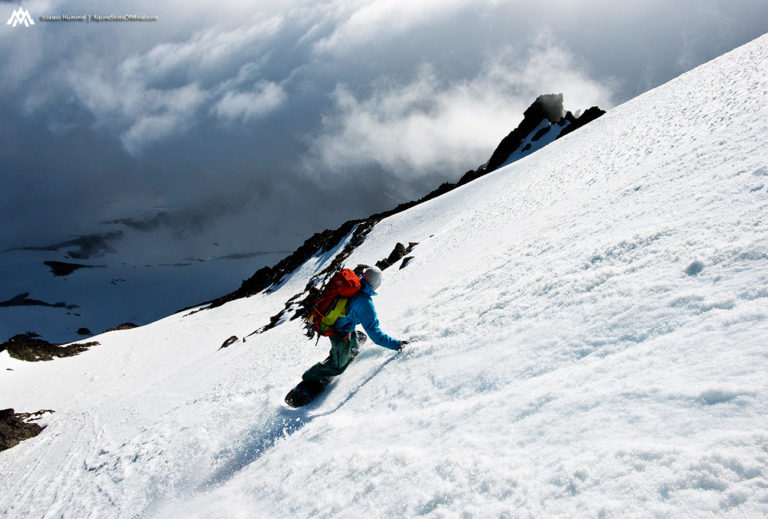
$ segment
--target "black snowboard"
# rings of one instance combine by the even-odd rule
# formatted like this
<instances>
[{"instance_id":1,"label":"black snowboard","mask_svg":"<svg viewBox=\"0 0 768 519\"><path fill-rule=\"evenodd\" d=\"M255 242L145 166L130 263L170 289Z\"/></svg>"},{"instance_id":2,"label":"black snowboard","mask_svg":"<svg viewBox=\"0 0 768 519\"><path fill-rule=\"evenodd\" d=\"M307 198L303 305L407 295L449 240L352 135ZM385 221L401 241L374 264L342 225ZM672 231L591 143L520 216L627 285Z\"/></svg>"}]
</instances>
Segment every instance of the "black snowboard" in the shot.
<instances>
[{"instance_id":1,"label":"black snowboard","mask_svg":"<svg viewBox=\"0 0 768 519\"><path fill-rule=\"evenodd\" d=\"M306 405L314 400L324 391L331 382L331 378L325 378L320 381L306 382L308 381L302 381L287 394L285 398L285 403L290 406L296 408Z\"/></svg>"},{"instance_id":2,"label":"black snowboard","mask_svg":"<svg viewBox=\"0 0 768 519\"><path fill-rule=\"evenodd\" d=\"M316 399L328 386L331 382L333 378L327 377L317 381L308 382L303 380L289 392L285 398L285 403L290 406L296 408L301 407L310 403ZM358 348L367 340L367 336L361 332L357 332L358 342ZM350 362L352 362L359 352L359 349L353 349L351 352Z\"/></svg>"}]
</instances>

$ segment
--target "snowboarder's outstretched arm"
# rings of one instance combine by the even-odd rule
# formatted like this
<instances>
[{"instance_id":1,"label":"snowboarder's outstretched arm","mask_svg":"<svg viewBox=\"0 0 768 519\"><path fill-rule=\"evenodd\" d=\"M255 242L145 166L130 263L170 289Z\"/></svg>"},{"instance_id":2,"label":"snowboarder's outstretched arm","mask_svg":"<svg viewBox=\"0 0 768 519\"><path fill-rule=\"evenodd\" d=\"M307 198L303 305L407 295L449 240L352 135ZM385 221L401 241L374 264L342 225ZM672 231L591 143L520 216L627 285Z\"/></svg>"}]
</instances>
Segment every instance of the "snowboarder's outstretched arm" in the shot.
<instances>
[{"instance_id":1,"label":"snowboarder's outstretched arm","mask_svg":"<svg viewBox=\"0 0 768 519\"><path fill-rule=\"evenodd\" d=\"M382 332L373 303L370 298L361 298L360 303L356 309L357 316L365 331L371 339L375 343L386 348L394 350L399 350L401 346L401 342L393 338Z\"/></svg>"}]
</instances>

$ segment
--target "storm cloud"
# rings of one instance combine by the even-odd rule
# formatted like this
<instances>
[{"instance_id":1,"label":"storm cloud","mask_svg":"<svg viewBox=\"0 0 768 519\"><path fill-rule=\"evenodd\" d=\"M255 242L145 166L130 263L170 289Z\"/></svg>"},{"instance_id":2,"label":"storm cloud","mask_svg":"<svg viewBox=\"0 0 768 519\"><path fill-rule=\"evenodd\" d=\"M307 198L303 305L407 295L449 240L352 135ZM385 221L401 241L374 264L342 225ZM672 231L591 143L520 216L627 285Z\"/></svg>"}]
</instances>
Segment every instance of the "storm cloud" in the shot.
<instances>
[{"instance_id":1,"label":"storm cloud","mask_svg":"<svg viewBox=\"0 0 768 519\"><path fill-rule=\"evenodd\" d=\"M541 93L563 92L567 108L574 111L596 105L608 109L762 34L768 18L763 0L724 2L706 0L613 2L608 0L537 2L481 0L264 1L251 6L230 0L218 3L133 1L130 13L159 16L157 23L61 23L37 21L31 28L2 26L0 62L0 216L6 224L0 232L0 249L56 243L74 237L120 230L169 228L175 240L189 242L185 255L217 242L225 254L250 249L289 248L319 229L382 210L418 196L484 162L500 139L518 124L526 107ZM36 0L22 3L35 19L46 14L128 14L120 2ZM17 4L3 4L0 15L8 17Z\"/></svg>"}]
</instances>

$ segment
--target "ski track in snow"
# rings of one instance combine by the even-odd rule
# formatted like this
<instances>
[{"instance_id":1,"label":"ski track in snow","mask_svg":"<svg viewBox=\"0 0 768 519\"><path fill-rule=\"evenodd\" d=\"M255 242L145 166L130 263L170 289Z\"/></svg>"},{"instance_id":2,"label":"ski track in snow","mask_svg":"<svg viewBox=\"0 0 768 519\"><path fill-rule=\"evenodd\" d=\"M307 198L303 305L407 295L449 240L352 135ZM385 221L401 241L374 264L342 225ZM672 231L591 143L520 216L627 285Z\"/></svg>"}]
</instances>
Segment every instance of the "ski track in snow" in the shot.
<instances>
[{"instance_id":1,"label":"ski track in snow","mask_svg":"<svg viewBox=\"0 0 768 519\"><path fill-rule=\"evenodd\" d=\"M220 343L230 335L244 336L267 322L334 254L311 259L273 292L194 314L179 314L138 329L102 335L102 345L76 357L28 365L0 354L0 407L56 409L42 434L0 454L0 514L7 517L508 517L765 517L768 513L768 219L768 150L768 37L764 37L619 107L584 128L501 170L379 223L346 263L351 266L385 257L396 242L419 241L407 269L389 268L376 302L384 332L415 341L399 355L369 344L327 394L305 409L289 410L281 401L306 368L326 355L328 345L305 341L295 320L217 352Z\"/></svg>"}]
</instances>

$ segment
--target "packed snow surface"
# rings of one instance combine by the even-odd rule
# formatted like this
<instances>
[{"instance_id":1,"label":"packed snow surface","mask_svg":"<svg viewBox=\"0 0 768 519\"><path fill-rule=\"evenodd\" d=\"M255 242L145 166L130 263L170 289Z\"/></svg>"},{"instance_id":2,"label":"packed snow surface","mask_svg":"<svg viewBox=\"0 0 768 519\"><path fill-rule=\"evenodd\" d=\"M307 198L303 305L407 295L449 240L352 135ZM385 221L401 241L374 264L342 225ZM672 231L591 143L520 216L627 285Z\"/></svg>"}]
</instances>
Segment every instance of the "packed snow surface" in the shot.
<instances>
[{"instance_id":1,"label":"packed snow surface","mask_svg":"<svg viewBox=\"0 0 768 519\"><path fill-rule=\"evenodd\" d=\"M399 354L370 344L320 400L298 411L284 407L283 398L308 366L326 356L328 344L306 341L296 320L217 351L227 336L244 336L264 324L332 257L313 258L273 293L236 301L214 310L175 315L143 327L96 337L102 344L74 358L27 365L0 353L0 406L21 410L54 409L42 434L0 454L0 510L5 517L618 517L764 517L768 515L768 110L768 37L763 37L625 104L545 149L434 200L382 221L349 259L348 267L383 259L397 242L420 242L407 269L388 268L375 301L384 332L413 342Z\"/></svg>"}]
</instances>

